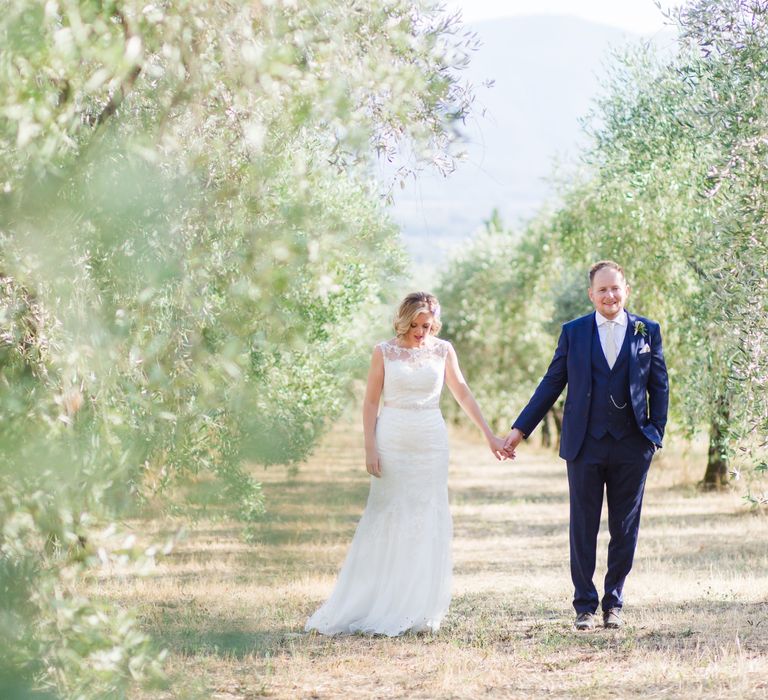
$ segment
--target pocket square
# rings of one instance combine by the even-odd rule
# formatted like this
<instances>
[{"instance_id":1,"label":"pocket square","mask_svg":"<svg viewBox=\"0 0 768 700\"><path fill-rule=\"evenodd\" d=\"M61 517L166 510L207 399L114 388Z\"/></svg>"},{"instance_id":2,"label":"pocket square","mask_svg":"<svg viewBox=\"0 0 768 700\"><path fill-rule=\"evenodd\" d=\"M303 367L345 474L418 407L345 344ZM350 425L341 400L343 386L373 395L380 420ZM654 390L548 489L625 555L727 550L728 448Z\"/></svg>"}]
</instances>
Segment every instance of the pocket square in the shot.
<instances>
[{"instance_id":1,"label":"pocket square","mask_svg":"<svg viewBox=\"0 0 768 700\"><path fill-rule=\"evenodd\" d=\"M651 348L649 344L647 342L639 352L638 354L642 354L651 352Z\"/></svg>"}]
</instances>

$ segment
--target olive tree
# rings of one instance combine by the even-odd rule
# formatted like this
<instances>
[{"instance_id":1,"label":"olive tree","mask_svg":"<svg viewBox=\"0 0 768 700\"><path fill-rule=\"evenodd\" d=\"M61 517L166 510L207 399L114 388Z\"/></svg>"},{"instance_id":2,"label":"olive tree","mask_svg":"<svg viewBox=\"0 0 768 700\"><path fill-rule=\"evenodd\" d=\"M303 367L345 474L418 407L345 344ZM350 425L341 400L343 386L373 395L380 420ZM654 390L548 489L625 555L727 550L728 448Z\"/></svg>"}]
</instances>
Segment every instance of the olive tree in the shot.
<instances>
[{"instance_id":1,"label":"olive tree","mask_svg":"<svg viewBox=\"0 0 768 700\"><path fill-rule=\"evenodd\" d=\"M564 194L565 205L558 214L558 231L573 256L587 251L591 257L615 257L625 261L644 307L664 324L673 389L673 407L692 432L704 424L709 425L710 449L703 485L718 486L728 481L728 473L738 474L745 459L731 460L739 454L751 455L759 476L765 444L765 373L766 248L759 221L765 216L760 193L764 185L764 160L758 135L766 117L757 96L765 82L766 8L759 3L699 2L675 13L681 38L679 53L670 61L661 61L646 50L619 59L591 121L593 145L584 155L591 169L587 177ZM757 503L762 497L750 494L746 497Z\"/></svg>"},{"instance_id":2,"label":"olive tree","mask_svg":"<svg viewBox=\"0 0 768 700\"><path fill-rule=\"evenodd\" d=\"M451 260L439 284L438 294L445 309L444 335L455 344L464 371L485 413L491 417L498 430L506 430L530 397L545 371L552 356L562 322L589 309L584 275L579 277L559 254L559 246L552 236L551 221L545 216L531 222L520 232L506 228L495 212L473 241ZM559 434L563 408L558 404L551 413L552 421L544 421L542 433L545 444L554 444Z\"/></svg>"},{"instance_id":3,"label":"olive tree","mask_svg":"<svg viewBox=\"0 0 768 700\"><path fill-rule=\"evenodd\" d=\"M602 91L585 123L588 139L578 168L563 180L553 212L541 216L530 230L493 241L483 236L450 271L443 285L459 305L463 290L470 290L457 323L445 327L469 352L470 374L477 358L481 390L489 394L488 402L508 403L510 386L520 386L523 401L543 362L539 342L522 343L531 333L554 328L538 322L541 317L558 317L555 300L563 312L578 312L580 276L594 260L613 257L624 265L631 288L630 307L661 321L670 376L672 413L688 435L706 429L710 439L703 486L720 487L732 476L747 476L746 501L755 504L768 503L765 489L768 379L768 240L765 235L768 110L762 96L768 88L768 3L742 0L696 0L670 14L681 36L676 55L662 58L646 46L612 56ZM546 293L554 270L566 276ZM546 249L556 252L557 265L547 258ZM523 380L519 369L531 366L532 372ZM528 244L536 255L525 256Z\"/></svg>"},{"instance_id":4,"label":"olive tree","mask_svg":"<svg viewBox=\"0 0 768 700\"><path fill-rule=\"evenodd\" d=\"M0 428L4 458L0 471L0 634L10 651L0 661L0 694L38 687L66 697L120 697L135 681L156 681L162 657L129 613L77 595L77 580L89 568L151 562L161 549L141 547L109 524L149 503L184 509L177 486L199 478L218 480L221 506L231 505L248 524L263 518L264 502L247 462L286 463L303 459L338 412L365 351L365 339L346 331L367 314L402 268L402 256L370 175L372 158L404 149L445 170L451 164L456 128L472 98L455 73L466 62L467 40L455 19L430 2L352 0L346 4L328 0L212 3L196 0L177 3L5 0L0 5L0 319Z\"/></svg>"}]
</instances>

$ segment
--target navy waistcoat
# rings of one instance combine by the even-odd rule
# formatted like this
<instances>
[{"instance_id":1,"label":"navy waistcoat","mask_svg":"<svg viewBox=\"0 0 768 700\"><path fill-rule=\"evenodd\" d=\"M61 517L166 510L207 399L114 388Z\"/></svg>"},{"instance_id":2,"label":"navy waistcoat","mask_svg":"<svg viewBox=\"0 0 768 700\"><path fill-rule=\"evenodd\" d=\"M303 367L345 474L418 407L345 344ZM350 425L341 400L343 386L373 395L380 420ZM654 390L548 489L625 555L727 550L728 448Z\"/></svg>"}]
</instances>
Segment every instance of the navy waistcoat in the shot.
<instances>
[{"instance_id":1,"label":"navy waistcoat","mask_svg":"<svg viewBox=\"0 0 768 700\"><path fill-rule=\"evenodd\" d=\"M594 322L591 358L592 384L589 418L587 428L590 435L598 440L609 432L614 438L619 439L638 429L630 402L629 383L629 352L631 332L628 328L621 348L612 369L608 365L601 345L597 323Z\"/></svg>"}]
</instances>

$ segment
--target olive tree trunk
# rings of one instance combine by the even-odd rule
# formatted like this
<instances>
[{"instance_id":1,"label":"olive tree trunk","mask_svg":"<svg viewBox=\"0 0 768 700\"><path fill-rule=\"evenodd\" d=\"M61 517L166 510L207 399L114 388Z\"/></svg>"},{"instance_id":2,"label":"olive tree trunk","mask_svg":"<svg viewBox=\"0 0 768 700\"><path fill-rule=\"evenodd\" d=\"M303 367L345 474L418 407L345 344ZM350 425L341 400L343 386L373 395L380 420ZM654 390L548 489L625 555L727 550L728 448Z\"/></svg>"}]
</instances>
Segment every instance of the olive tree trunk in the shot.
<instances>
[{"instance_id":1,"label":"olive tree trunk","mask_svg":"<svg viewBox=\"0 0 768 700\"><path fill-rule=\"evenodd\" d=\"M711 420L708 455L708 460L705 474L701 485L704 489L711 490L720 489L727 485L729 478L729 467L726 449L727 445L727 438L726 434L729 418L729 409L727 397L723 391L716 396L716 410Z\"/></svg>"}]
</instances>

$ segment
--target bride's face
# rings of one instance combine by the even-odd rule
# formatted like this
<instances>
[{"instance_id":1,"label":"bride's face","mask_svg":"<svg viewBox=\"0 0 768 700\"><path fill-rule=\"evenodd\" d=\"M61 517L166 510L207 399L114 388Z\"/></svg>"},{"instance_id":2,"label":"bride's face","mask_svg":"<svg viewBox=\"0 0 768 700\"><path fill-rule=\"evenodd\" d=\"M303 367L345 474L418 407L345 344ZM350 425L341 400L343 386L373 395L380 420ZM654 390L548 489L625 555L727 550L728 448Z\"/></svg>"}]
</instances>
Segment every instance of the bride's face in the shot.
<instances>
[{"instance_id":1,"label":"bride's face","mask_svg":"<svg viewBox=\"0 0 768 700\"><path fill-rule=\"evenodd\" d=\"M433 324L434 318L432 314L422 312L415 317L411 322L409 330L403 338L403 344L409 347L419 347L424 345L430 334Z\"/></svg>"}]
</instances>

